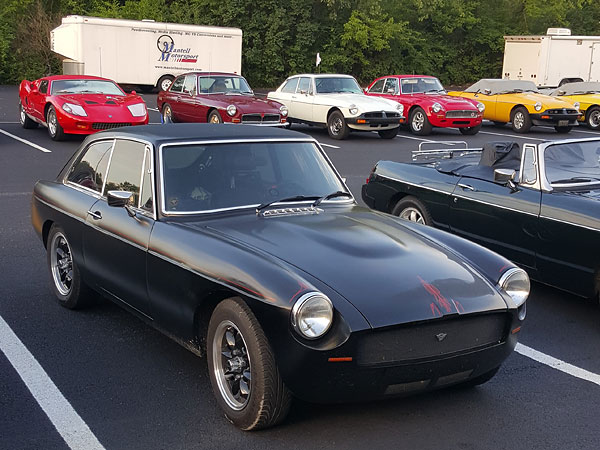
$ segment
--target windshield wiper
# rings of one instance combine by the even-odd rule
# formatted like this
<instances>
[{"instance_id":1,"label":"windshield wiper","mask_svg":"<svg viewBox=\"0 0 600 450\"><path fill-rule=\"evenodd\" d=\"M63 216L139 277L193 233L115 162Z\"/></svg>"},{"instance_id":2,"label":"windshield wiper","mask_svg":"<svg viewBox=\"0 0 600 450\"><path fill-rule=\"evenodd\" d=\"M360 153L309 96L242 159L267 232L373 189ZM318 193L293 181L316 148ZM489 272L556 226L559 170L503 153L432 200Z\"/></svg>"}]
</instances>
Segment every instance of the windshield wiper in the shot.
<instances>
[{"instance_id":1,"label":"windshield wiper","mask_svg":"<svg viewBox=\"0 0 600 450\"><path fill-rule=\"evenodd\" d=\"M328 200L336 197L345 196L352 198L353 196L349 192L341 191L337 191L335 192L334 192L318 198L317 199L312 205L314 207L318 206L322 201Z\"/></svg>"},{"instance_id":2,"label":"windshield wiper","mask_svg":"<svg viewBox=\"0 0 600 450\"><path fill-rule=\"evenodd\" d=\"M551 184L570 183L589 183L596 182L600 181L600 178L592 177L572 177L572 178L557 180L552 181Z\"/></svg>"},{"instance_id":3,"label":"windshield wiper","mask_svg":"<svg viewBox=\"0 0 600 450\"><path fill-rule=\"evenodd\" d=\"M322 197L316 196L312 196L296 195L298 196L287 197L279 199L264 203L260 205L256 208L257 213L266 208L276 203L280 203L291 202L306 200L317 200Z\"/></svg>"}]
</instances>

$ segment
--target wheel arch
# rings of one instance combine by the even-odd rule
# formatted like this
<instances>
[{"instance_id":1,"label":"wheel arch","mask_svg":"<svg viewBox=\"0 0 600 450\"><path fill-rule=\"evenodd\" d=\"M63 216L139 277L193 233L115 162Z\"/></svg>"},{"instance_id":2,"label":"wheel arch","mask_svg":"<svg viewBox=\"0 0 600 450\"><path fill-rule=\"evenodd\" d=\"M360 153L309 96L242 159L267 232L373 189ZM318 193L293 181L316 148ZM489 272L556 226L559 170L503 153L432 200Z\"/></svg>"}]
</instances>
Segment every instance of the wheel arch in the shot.
<instances>
[{"instance_id":1,"label":"wheel arch","mask_svg":"<svg viewBox=\"0 0 600 450\"><path fill-rule=\"evenodd\" d=\"M209 118L212 113L213 112L217 112L221 117L221 119L223 119L221 114L219 110L219 108L212 106L214 107L210 107L207 112L206 119L207 123L209 120Z\"/></svg>"},{"instance_id":2,"label":"wheel arch","mask_svg":"<svg viewBox=\"0 0 600 450\"><path fill-rule=\"evenodd\" d=\"M47 102L44 107L44 115L43 117L45 122L49 108L52 106L54 107L54 106L51 102Z\"/></svg>"},{"instance_id":3,"label":"wheel arch","mask_svg":"<svg viewBox=\"0 0 600 450\"><path fill-rule=\"evenodd\" d=\"M517 104L513 106L510 111L510 119L512 120L513 115L516 110L516 109L521 107L526 109L529 114L529 110L528 110L526 105L522 104Z\"/></svg>"},{"instance_id":4,"label":"wheel arch","mask_svg":"<svg viewBox=\"0 0 600 450\"><path fill-rule=\"evenodd\" d=\"M391 214L396 204L404 198L411 195L405 192L396 192L388 201L388 203L385 211Z\"/></svg>"},{"instance_id":5,"label":"wheel arch","mask_svg":"<svg viewBox=\"0 0 600 450\"><path fill-rule=\"evenodd\" d=\"M202 355L206 355L206 341L209 323L213 312L219 303L229 298L238 298L245 302L250 308L250 306L246 298L244 298L238 293L228 289L223 288L211 291L206 295L198 299L198 302L194 312L194 334L196 337L198 348Z\"/></svg>"},{"instance_id":6,"label":"wheel arch","mask_svg":"<svg viewBox=\"0 0 600 450\"><path fill-rule=\"evenodd\" d=\"M340 108L336 106L333 106L328 110L327 115L327 120L329 119L330 115L334 112L340 112L345 119L345 117L343 113Z\"/></svg>"},{"instance_id":7,"label":"wheel arch","mask_svg":"<svg viewBox=\"0 0 600 450\"><path fill-rule=\"evenodd\" d=\"M45 248L47 248L48 240L49 233L51 228L55 221L51 220L46 220L43 225L42 228L42 239L44 247Z\"/></svg>"}]
</instances>

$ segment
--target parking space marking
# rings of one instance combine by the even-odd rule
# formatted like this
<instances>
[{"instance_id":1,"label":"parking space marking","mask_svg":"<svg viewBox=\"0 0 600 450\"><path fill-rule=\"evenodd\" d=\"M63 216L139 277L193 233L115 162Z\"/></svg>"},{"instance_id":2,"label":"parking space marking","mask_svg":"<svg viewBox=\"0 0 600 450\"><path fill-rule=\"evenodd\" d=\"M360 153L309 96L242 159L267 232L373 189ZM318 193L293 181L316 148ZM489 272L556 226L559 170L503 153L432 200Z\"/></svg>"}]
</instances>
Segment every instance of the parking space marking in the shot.
<instances>
[{"instance_id":1,"label":"parking space marking","mask_svg":"<svg viewBox=\"0 0 600 450\"><path fill-rule=\"evenodd\" d=\"M327 144L319 142L320 145L326 147L334 148L339 149L340 147L338 146Z\"/></svg>"},{"instance_id":2,"label":"parking space marking","mask_svg":"<svg viewBox=\"0 0 600 450\"><path fill-rule=\"evenodd\" d=\"M534 137L514 135L502 133L498 133L483 131L479 131L480 134L486 134L493 135L502 136L527 140L546 141L550 139L532 138Z\"/></svg>"},{"instance_id":3,"label":"parking space marking","mask_svg":"<svg viewBox=\"0 0 600 450\"><path fill-rule=\"evenodd\" d=\"M600 375L588 371L543 353L519 343L518 342L514 350L518 353L529 358L570 375L590 382L600 386Z\"/></svg>"},{"instance_id":4,"label":"parking space marking","mask_svg":"<svg viewBox=\"0 0 600 450\"><path fill-rule=\"evenodd\" d=\"M16 122L4 121L0 121L0 124L18 124L21 122Z\"/></svg>"},{"instance_id":5,"label":"parking space marking","mask_svg":"<svg viewBox=\"0 0 600 450\"><path fill-rule=\"evenodd\" d=\"M149 110L157 112L161 112L156 108L152 108L148 107L148 111Z\"/></svg>"},{"instance_id":6,"label":"parking space marking","mask_svg":"<svg viewBox=\"0 0 600 450\"><path fill-rule=\"evenodd\" d=\"M59 390L41 366L0 315L0 349L5 355L37 402L48 417L68 446L72 449L91 450L104 450L104 448L86 424Z\"/></svg>"},{"instance_id":7,"label":"parking space marking","mask_svg":"<svg viewBox=\"0 0 600 450\"><path fill-rule=\"evenodd\" d=\"M31 142L0 129L0 133L1 133L7 136L23 143L43 152L48 153L52 152L51 151L45 148Z\"/></svg>"},{"instance_id":8,"label":"parking space marking","mask_svg":"<svg viewBox=\"0 0 600 450\"><path fill-rule=\"evenodd\" d=\"M396 138L401 138L415 140L427 142L433 143L438 141L436 141L427 139L413 137L411 136L397 135Z\"/></svg>"}]
</instances>

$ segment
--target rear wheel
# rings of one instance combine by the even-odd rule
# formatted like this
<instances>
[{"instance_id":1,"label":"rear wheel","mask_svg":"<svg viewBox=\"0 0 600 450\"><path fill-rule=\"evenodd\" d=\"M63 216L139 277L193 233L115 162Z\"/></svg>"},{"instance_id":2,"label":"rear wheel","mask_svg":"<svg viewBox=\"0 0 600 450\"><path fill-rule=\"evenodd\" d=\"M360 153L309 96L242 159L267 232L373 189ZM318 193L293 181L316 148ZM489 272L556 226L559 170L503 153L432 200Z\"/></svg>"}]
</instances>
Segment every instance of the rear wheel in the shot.
<instances>
[{"instance_id":1,"label":"rear wheel","mask_svg":"<svg viewBox=\"0 0 600 450\"><path fill-rule=\"evenodd\" d=\"M25 111L23 107L21 102L19 102L20 123L24 129L32 129L37 128L38 124L35 121L31 120Z\"/></svg>"},{"instance_id":2,"label":"rear wheel","mask_svg":"<svg viewBox=\"0 0 600 450\"><path fill-rule=\"evenodd\" d=\"M432 130L432 126L428 119L426 114L424 110L420 107L416 107L411 111L409 119L409 124L411 132L418 135L429 135Z\"/></svg>"},{"instance_id":3,"label":"rear wheel","mask_svg":"<svg viewBox=\"0 0 600 450\"><path fill-rule=\"evenodd\" d=\"M600 107L597 106L593 106L586 111L586 116L585 120L588 127L593 130L597 130L600 129Z\"/></svg>"},{"instance_id":4,"label":"rear wheel","mask_svg":"<svg viewBox=\"0 0 600 450\"><path fill-rule=\"evenodd\" d=\"M432 225L432 220L426 206L415 197L411 196L407 196L400 200L395 206L392 211L392 214L401 218L407 220L427 225Z\"/></svg>"},{"instance_id":5,"label":"rear wheel","mask_svg":"<svg viewBox=\"0 0 600 450\"><path fill-rule=\"evenodd\" d=\"M291 402L291 395L281 379L272 350L260 325L249 307L240 298L229 298L218 304L210 319L207 337L207 346L209 373L213 390L217 401L229 420L243 430L255 430L272 426L282 421L288 413Z\"/></svg>"},{"instance_id":6,"label":"rear wheel","mask_svg":"<svg viewBox=\"0 0 600 450\"><path fill-rule=\"evenodd\" d=\"M46 121L48 129L48 132L51 138L56 141L60 141L64 139L65 135L64 131L58 120L56 112L54 106L49 106L46 117Z\"/></svg>"},{"instance_id":7,"label":"rear wheel","mask_svg":"<svg viewBox=\"0 0 600 450\"><path fill-rule=\"evenodd\" d=\"M514 132L521 133L526 133L531 129L532 123L528 112L526 108L522 107L518 107L512 112L511 116L512 128Z\"/></svg>"},{"instance_id":8,"label":"rear wheel","mask_svg":"<svg viewBox=\"0 0 600 450\"><path fill-rule=\"evenodd\" d=\"M386 130L382 130L378 132L379 136L383 139L392 139L396 137L399 130L399 126L395 128Z\"/></svg>"},{"instance_id":9,"label":"rear wheel","mask_svg":"<svg viewBox=\"0 0 600 450\"><path fill-rule=\"evenodd\" d=\"M342 113L338 111L333 111L329 116L327 122L327 129L330 137L334 139L341 140L346 139L350 133L350 129L348 126Z\"/></svg>"},{"instance_id":10,"label":"rear wheel","mask_svg":"<svg viewBox=\"0 0 600 450\"><path fill-rule=\"evenodd\" d=\"M478 133L481 129L482 125L480 123L479 125L471 127L459 128L459 131L464 135L474 135Z\"/></svg>"},{"instance_id":11,"label":"rear wheel","mask_svg":"<svg viewBox=\"0 0 600 450\"><path fill-rule=\"evenodd\" d=\"M173 81L174 77L170 75L165 75L160 78L157 84L157 88L161 91L167 91L171 85Z\"/></svg>"},{"instance_id":12,"label":"rear wheel","mask_svg":"<svg viewBox=\"0 0 600 450\"><path fill-rule=\"evenodd\" d=\"M554 127L557 133L568 133L572 130L572 126L556 126Z\"/></svg>"},{"instance_id":13,"label":"rear wheel","mask_svg":"<svg viewBox=\"0 0 600 450\"><path fill-rule=\"evenodd\" d=\"M221 116L218 111L214 110L212 111L211 111L208 117L208 122L211 123L216 124L223 123L223 120Z\"/></svg>"}]
</instances>

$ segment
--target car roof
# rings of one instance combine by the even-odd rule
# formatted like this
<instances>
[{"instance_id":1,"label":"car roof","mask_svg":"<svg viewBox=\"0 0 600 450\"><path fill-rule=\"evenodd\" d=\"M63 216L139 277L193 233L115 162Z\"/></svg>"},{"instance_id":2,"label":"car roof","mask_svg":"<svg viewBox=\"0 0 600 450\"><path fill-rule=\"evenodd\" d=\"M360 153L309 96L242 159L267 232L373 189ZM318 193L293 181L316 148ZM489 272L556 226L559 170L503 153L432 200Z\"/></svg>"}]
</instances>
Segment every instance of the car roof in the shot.
<instances>
[{"instance_id":1,"label":"car roof","mask_svg":"<svg viewBox=\"0 0 600 450\"><path fill-rule=\"evenodd\" d=\"M197 71L193 71L191 72L187 72L183 74L179 75L179 76L184 75L188 75L207 76L231 76L240 77L243 75L235 73L219 72L207 72Z\"/></svg>"},{"instance_id":2,"label":"car roof","mask_svg":"<svg viewBox=\"0 0 600 450\"><path fill-rule=\"evenodd\" d=\"M354 78L353 76L345 74L331 74L325 73L321 74L321 73L316 74L312 73L314 74L299 74L293 75L287 78L300 77L323 77L327 78L329 77L334 78L332 77L339 78L343 77L350 78Z\"/></svg>"},{"instance_id":3,"label":"car roof","mask_svg":"<svg viewBox=\"0 0 600 450\"><path fill-rule=\"evenodd\" d=\"M41 78L42 79L51 81L60 80L93 80L114 81L107 78L95 76L85 75L54 75L50 76Z\"/></svg>"},{"instance_id":4,"label":"car roof","mask_svg":"<svg viewBox=\"0 0 600 450\"><path fill-rule=\"evenodd\" d=\"M123 127L96 133L86 138L85 145L89 142L96 140L109 138L136 139L147 141L157 147L166 143L201 141L209 140L214 141L241 140L270 140L300 139L315 140L310 136L297 132L273 127L249 125L206 124L192 123L184 123L180 124L159 124Z\"/></svg>"}]
</instances>

